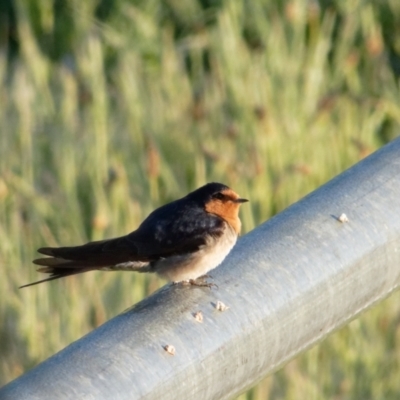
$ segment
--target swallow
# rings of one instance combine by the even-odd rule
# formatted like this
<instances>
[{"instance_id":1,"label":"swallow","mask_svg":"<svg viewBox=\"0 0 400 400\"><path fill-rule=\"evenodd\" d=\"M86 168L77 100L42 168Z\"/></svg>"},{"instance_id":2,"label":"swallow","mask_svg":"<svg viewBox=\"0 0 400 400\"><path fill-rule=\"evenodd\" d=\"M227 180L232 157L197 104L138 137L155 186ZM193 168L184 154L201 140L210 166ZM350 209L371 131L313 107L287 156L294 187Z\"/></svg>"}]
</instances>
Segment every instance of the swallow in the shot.
<instances>
[{"instance_id":1,"label":"swallow","mask_svg":"<svg viewBox=\"0 0 400 400\"><path fill-rule=\"evenodd\" d=\"M203 286L198 279L204 276L222 262L236 243L241 227L239 212L240 205L248 200L242 198L226 185L219 183L208 183L182 198L162 206L151 213L136 230L124 236L111 239L91 242L79 246L67 247L44 247L37 250L40 254L50 256L33 260L34 264L42 266L36 271L50 275L43 279L20 287L22 288L65 277L95 270L108 271L131 271L156 273L163 278L176 283L183 282Z\"/></svg>"}]
</instances>

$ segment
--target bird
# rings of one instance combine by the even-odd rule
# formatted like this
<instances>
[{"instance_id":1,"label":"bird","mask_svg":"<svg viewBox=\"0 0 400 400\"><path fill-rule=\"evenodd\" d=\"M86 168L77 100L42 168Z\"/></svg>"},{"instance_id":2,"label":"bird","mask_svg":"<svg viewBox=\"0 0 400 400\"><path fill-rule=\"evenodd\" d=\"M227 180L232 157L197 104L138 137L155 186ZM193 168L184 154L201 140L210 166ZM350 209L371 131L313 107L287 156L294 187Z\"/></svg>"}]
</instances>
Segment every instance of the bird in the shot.
<instances>
[{"instance_id":1,"label":"bird","mask_svg":"<svg viewBox=\"0 0 400 400\"><path fill-rule=\"evenodd\" d=\"M82 245L69 247L42 247L37 250L40 254L49 256L33 260L33 263L40 266L38 272L49 274L46 278L20 287L21 288L95 270L108 271L130 271L156 273L163 278L174 283L180 283L201 286L210 286L203 278L211 270L219 266L235 245L241 229L239 214L240 205L248 200L241 197L229 187L221 183L211 182L191 192L184 197L161 206L149 214L136 230L124 236L111 239L90 242Z\"/></svg>"}]
</instances>

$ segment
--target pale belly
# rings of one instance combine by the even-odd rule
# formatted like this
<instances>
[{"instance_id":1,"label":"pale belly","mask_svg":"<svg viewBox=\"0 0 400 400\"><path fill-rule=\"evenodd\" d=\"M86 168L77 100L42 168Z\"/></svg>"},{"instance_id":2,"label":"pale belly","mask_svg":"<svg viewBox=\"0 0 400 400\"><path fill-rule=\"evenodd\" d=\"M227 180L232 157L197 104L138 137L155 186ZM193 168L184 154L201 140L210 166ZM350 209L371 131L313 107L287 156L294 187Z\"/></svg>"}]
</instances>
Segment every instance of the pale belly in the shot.
<instances>
[{"instance_id":1,"label":"pale belly","mask_svg":"<svg viewBox=\"0 0 400 400\"><path fill-rule=\"evenodd\" d=\"M210 238L208 244L195 253L185 255L175 256L152 263L151 269L162 277L170 281L176 282L193 280L205 274L209 271L219 266L229 253L235 244L237 239L235 231L227 224L227 228L222 236L217 239Z\"/></svg>"}]
</instances>

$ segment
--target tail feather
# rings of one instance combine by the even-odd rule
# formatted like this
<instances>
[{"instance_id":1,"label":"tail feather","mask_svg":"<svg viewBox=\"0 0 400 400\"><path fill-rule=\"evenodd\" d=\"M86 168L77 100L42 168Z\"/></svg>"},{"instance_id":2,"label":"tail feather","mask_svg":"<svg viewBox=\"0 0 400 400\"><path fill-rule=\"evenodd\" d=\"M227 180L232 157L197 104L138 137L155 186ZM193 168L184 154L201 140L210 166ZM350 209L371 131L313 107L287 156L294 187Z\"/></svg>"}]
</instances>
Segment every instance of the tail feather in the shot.
<instances>
[{"instance_id":1,"label":"tail feather","mask_svg":"<svg viewBox=\"0 0 400 400\"><path fill-rule=\"evenodd\" d=\"M50 267L47 267L43 268L39 268L38 271L50 274L50 276L42 280L36 281L19 287L20 289L23 288L39 284L45 282L54 280L65 277L82 273L87 272L88 272L95 269L93 268L83 268L71 269L69 268L67 269Z\"/></svg>"},{"instance_id":2,"label":"tail feather","mask_svg":"<svg viewBox=\"0 0 400 400\"><path fill-rule=\"evenodd\" d=\"M47 257L49 258L41 258L33 260L32 262L37 265L48 266L63 266L64 263L66 265L71 262L68 260L63 259L59 258L51 258Z\"/></svg>"},{"instance_id":3,"label":"tail feather","mask_svg":"<svg viewBox=\"0 0 400 400\"><path fill-rule=\"evenodd\" d=\"M144 256L139 256L137 246L131 241L130 236L125 236L108 240L90 242L81 246L65 247L41 247L38 252L48 257L39 258L34 260L33 263L40 266L37 271L51 275L45 279L25 285L21 286L21 288L30 286L49 281L98 269L104 269L111 266L117 266L121 263L140 261L138 265L131 265L132 269L136 270L141 266L141 262L146 260ZM129 268L122 265L120 269L125 270ZM119 268L112 268L110 270L116 270Z\"/></svg>"},{"instance_id":4,"label":"tail feather","mask_svg":"<svg viewBox=\"0 0 400 400\"><path fill-rule=\"evenodd\" d=\"M107 265L111 259L114 263L123 262L129 259L135 259L137 256L137 251L134 244L128 241L127 236L106 240L90 242L80 246L64 247L43 247L37 250L40 253L49 256L67 260L74 260L79 261L103 263L103 265Z\"/></svg>"},{"instance_id":5,"label":"tail feather","mask_svg":"<svg viewBox=\"0 0 400 400\"><path fill-rule=\"evenodd\" d=\"M46 247L42 247L44 248L39 248L37 251L42 254L50 256L54 256L53 252L54 248Z\"/></svg>"},{"instance_id":6,"label":"tail feather","mask_svg":"<svg viewBox=\"0 0 400 400\"><path fill-rule=\"evenodd\" d=\"M42 273L51 274L47 278L31 283L24 285L19 288L22 288L32 286L41 283L69 276L83 273L94 270L99 269L99 265L97 262L85 261L77 261L54 257L47 257L33 260L34 264L42 266L36 270Z\"/></svg>"},{"instance_id":7,"label":"tail feather","mask_svg":"<svg viewBox=\"0 0 400 400\"><path fill-rule=\"evenodd\" d=\"M37 265L48 267L52 267L55 269L65 268L66 269L72 269L92 267L99 267L106 266L102 263L76 260L68 260L61 258L53 257L55 258L46 257L48 258L41 258L33 260L32 262ZM42 269L38 269L39 272Z\"/></svg>"}]
</instances>

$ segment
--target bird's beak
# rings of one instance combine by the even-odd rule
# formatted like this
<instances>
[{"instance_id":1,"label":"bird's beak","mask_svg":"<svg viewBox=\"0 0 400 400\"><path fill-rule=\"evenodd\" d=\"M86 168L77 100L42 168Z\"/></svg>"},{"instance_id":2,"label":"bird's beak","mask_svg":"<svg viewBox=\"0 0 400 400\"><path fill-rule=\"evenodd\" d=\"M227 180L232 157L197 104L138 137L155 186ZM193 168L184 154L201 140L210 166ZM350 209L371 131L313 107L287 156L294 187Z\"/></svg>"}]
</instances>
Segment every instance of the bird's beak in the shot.
<instances>
[{"instance_id":1,"label":"bird's beak","mask_svg":"<svg viewBox=\"0 0 400 400\"><path fill-rule=\"evenodd\" d=\"M248 199L240 198L239 198L235 200L235 203L244 203L249 201Z\"/></svg>"}]
</instances>

